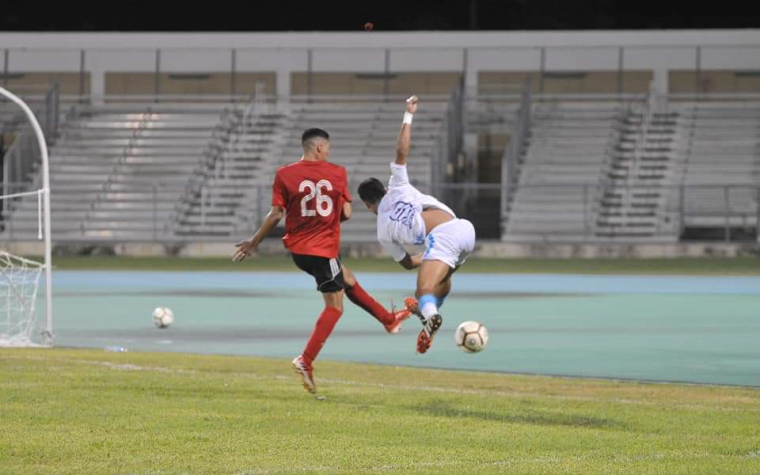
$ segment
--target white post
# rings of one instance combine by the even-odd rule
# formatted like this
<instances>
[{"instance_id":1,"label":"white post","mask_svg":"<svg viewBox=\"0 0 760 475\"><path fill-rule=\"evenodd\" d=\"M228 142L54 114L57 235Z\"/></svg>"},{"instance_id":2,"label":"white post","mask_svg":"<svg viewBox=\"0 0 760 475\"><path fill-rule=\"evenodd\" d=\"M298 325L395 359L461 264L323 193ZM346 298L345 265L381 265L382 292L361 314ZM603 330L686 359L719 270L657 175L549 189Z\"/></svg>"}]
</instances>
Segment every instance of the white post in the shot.
<instances>
[{"instance_id":1,"label":"white post","mask_svg":"<svg viewBox=\"0 0 760 475\"><path fill-rule=\"evenodd\" d=\"M90 68L90 98L91 104L99 105L103 103L106 92L105 72L100 67Z\"/></svg>"},{"instance_id":2,"label":"white post","mask_svg":"<svg viewBox=\"0 0 760 475\"><path fill-rule=\"evenodd\" d=\"M653 74L654 88L657 94L662 95L669 95L669 75L670 71L665 68L656 68Z\"/></svg>"},{"instance_id":3,"label":"white post","mask_svg":"<svg viewBox=\"0 0 760 475\"><path fill-rule=\"evenodd\" d=\"M276 90L275 94L279 97L289 97L291 94L291 78L292 68L289 66L282 66L276 69Z\"/></svg>"},{"instance_id":4,"label":"white post","mask_svg":"<svg viewBox=\"0 0 760 475\"><path fill-rule=\"evenodd\" d=\"M52 252L50 204L50 193L49 162L48 151L44 135L37 119L26 103L14 94L0 86L0 94L6 97L20 106L27 116L35 132L40 147L42 163L44 205L43 209L44 225L45 257L46 295L46 325L45 344L52 344Z\"/></svg>"}]
</instances>

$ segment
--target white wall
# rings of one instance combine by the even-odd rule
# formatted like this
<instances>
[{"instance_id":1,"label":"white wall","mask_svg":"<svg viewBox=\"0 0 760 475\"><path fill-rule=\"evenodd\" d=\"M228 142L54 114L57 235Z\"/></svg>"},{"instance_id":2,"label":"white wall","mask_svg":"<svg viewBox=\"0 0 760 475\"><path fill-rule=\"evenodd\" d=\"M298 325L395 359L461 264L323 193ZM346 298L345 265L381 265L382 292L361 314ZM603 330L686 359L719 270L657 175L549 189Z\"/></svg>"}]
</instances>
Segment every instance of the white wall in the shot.
<instances>
[{"instance_id":1,"label":"white wall","mask_svg":"<svg viewBox=\"0 0 760 475\"><path fill-rule=\"evenodd\" d=\"M505 32L434 32L276 33L0 33L0 71L19 72L53 71L68 72L80 71L82 50L85 58L84 70L91 74L93 94L103 93L105 71L153 72L156 67L156 50L161 49L161 67L163 71L221 72L231 70L233 49L237 51L236 70L240 72L273 71L277 73L278 94L289 94L290 72L308 70L308 50L312 51L313 71L385 71L388 50L390 72L433 71L464 71L468 85L476 85L479 70L538 71L543 65L545 71L581 70L586 71L617 70L622 58L623 70L652 70L658 88L666 93L668 72L672 69L696 69L699 56L702 69L728 69L745 70L760 69L760 30L687 30L683 31Z\"/></svg>"}]
</instances>

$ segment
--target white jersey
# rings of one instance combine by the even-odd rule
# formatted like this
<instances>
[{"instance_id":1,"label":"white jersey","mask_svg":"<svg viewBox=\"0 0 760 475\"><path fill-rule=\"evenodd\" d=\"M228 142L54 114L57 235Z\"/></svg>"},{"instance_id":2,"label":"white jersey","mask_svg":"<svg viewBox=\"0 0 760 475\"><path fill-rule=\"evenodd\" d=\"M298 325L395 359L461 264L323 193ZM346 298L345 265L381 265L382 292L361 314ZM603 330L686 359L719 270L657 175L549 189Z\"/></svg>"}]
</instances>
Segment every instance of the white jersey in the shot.
<instances>
[{"instance_id":1,"label":"white jersey","mask_svg":"<svg viewBox=\"0 0 760 475\"><path fill-rule=\"evenodd\" d=\"M418 245L423 244L428 233L422 215L423 210L431 208L439 209L456 218L455 214L450 208L433 197L422 193L409 183L406 166L390 163L391 174L386 195L382 199L378 205L377 222L377 232L378 240L397 262L402 260L406 255L406 251L403 245Z\"/></svg>"}]
</instances>

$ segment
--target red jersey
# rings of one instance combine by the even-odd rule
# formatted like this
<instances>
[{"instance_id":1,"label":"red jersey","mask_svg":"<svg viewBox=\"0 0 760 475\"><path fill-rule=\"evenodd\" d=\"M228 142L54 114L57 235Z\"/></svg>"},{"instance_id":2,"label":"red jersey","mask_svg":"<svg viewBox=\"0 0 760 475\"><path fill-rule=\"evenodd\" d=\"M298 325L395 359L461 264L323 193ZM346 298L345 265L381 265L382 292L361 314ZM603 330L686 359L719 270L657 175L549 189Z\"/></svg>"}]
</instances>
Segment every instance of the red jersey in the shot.
<instances>
[{"instance_id":1,"label":"red jersey","mask_svg":"<svg viewBox=\"0 0 760 475\"><path fill-rule=\"evenodd\" d=\"M272 205L286 209L286 233L283 239L284 246L294 253L331 258L338 258L340 239L340 219L344 203L352 201L347 182L347 173L344 167L328 162L306 161L302 160L282 167L277 170L273 184Z\"/></svg>"}]
</instances>

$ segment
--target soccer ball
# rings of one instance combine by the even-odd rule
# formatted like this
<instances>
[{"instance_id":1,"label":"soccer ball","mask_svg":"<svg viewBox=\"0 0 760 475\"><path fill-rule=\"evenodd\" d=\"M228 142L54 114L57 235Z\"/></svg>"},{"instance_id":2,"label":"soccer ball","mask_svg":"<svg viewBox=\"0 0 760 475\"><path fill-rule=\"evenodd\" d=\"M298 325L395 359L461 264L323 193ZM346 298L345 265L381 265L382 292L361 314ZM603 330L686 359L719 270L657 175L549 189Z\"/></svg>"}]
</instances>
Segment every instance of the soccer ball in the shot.
<instances>
[{"instance_id":1,"label":"soccer ball","mask_svg":"<svg viewBox=\"0 0 760 475\"><path fill-rule=\"evenodd\" d=\"M156 327L163 329L168 327L172 324L174 320L174 316L172 310L167 307L159 307L154 310L152 315L153 321Z\"/></svg>"},{"instance_id":2,"label":"soccer ball","mask_svg":"<svg viewBox=\"0 0 760 475\"><path fill-rule=\"evenodd\" d=\"M482 351L488 343L488 332L485 326L479 322L467 321L459 325L455 333L455 340L457 347L468 353L474 353Z\"/></svg>"}]
</instances>

